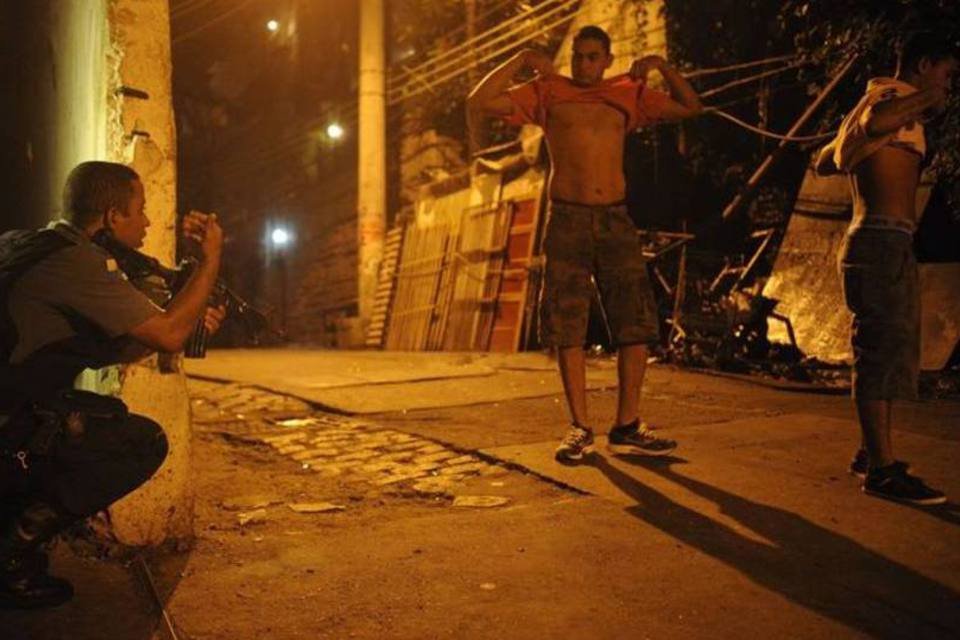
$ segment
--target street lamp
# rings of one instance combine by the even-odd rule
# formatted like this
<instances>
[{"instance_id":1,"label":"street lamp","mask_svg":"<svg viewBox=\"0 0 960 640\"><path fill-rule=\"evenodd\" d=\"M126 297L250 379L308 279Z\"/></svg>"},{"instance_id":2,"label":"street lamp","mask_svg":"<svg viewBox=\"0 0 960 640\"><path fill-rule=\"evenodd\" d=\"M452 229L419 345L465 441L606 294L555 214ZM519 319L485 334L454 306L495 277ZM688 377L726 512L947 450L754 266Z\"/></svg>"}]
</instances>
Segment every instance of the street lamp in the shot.
<instances>
[{"instance_id":1,"label":"street lamp","mask_svg":"<svg viewBox=\"0 0 960 640\"><path fill-rule=\"evenodd\" d=\"M266 24L267 29L271 32L277 32L280 26L278 21L274 19L270 19Z\"/></svg>"},{"instance_id":2,"label":"street lamp","mask_svg":"<svg viewBox=\"0 0 960 640\"><path fill-rule=\"evenodd\" d=\"M293 241L293 235L286 227L278 226L271 229L268 235L272 250L274 264L280 280L280 291L281 329L285 337L287 333L287 312L288 282L286 253Z\"/></svg>"},{"instance_id":3,"label":"street lamp","mask_svg":"<svg viewBox=\"0 0 960 640\"><path fill-rule=\"evenodd\" d=\"M291 238L290 233L284 228L279 227L273 229L271 233L271 241L276 249L280 250L290 242Z\"/></svg>"},{"instance_id":4,"label":"street lamp","mask_svg":"<svg viewBox=\"0 0 960 640\"><path fill-rule=\"evenodd\" d=\"M333 122L328 125L326 129L326 133L329 138L333 140L340 140L343 136L345 132L343 128L339 123Z\"/></svg>"}]
</instances>

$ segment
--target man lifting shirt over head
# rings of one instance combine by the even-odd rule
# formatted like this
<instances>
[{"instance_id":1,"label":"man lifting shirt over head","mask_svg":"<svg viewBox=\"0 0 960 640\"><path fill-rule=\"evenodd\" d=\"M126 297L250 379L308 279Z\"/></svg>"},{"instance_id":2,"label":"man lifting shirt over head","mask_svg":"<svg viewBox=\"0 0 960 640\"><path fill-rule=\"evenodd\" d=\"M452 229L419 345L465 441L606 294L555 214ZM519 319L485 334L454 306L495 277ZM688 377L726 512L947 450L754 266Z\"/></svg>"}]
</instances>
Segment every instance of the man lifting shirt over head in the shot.
<instances>
[{"instance_id":1,"label":"man lifting shirt over head","mask_svg":"<svg viewBox=\"0 0 960 640\"><path fill-rule=\"evenodd\" d=\"M907 464L893 459L890 431L893 400L916 399L920 356L920 300L918 270L913 251L913 234L919 218L915 203L926 146L924 121L944 111L958 62L956 45L949 38L921 32L907 38L900 50L896 78L872 78L862 99L843 121L836 138L819 153L815 168L823 175L840 172L849 174L853 203L853 217L839 255L845 301L854 316L852 338L854 356L853 392L862 432L862 445L851 462L850 472L864 479L862 490L869 495L916 504L941 504L946 496L909 473Z\"/></svg>"},{"instance_id":2,"label":"man lifting shirt over head","mask_svg":"<svg viewBox=\"0 0 960 640\"><path fill-rule=\"evenodd\" d=\"M677 443L657 437L638 417L638 404L647 355L647 345L658 340L658 322L655 304L636 231L624 205L625 181L622 167L625 135L633 129L658 122L694 117L703 109L691 85L660 56L648 56L634 62L629 74L607 79L602 76L612 63L609 35L596 26L582 28L574 39L570 78L555 74L550 60L541 53L526 49L487 75L468 96L469 113L501 118L511 124L534 124L543 127L551 160L550 215L544 245L546 267L540 306L541 342L556 348L572 425L555 453L560 462L577 461L593 447L593 431L587 424L584 347L594 280L597 286L614 343L618 346L619 399L616 424L609 433L612 451L663 455L673 450ZM671 95L647 88L645 79L654 68L663 75ZM534 80L511 88L515 75L529 67L538 74Z\"/></svg>"}]
</instances>

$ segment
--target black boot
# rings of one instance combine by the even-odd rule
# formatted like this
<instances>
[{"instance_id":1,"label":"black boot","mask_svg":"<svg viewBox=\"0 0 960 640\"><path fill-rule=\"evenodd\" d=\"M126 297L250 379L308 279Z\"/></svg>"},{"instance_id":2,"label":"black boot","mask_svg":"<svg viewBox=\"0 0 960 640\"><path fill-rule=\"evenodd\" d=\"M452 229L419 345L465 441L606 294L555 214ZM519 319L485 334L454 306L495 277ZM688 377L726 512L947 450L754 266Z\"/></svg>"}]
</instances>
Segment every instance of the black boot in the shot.
<instances>
[{"instance_id":1,"label":"black boot","mask_svg":"<svg viewBox=\"0 0 960 640\"><path fill-rule=\"evenodd\" d=\"M66 580L46 574L46 560L42 553L32 552L8 559L0 569L0 609L30 609L52 607L60 605L71 599L74 593L72 585Z\"/></svg>"},{"instance_id":2,"label":"black boot","mask_svg":"<svg viewBox=\"0 0 960 640\"><path fill-rule=\"evenodd\" d=\"M47 574L47 558L41 551L41 546L70 522L48 504L33 504L14 518L0 535L0 608L27 609L57 606L69 600L73 594L73 589L68 581Z\"/></svg>"}]
</instances>

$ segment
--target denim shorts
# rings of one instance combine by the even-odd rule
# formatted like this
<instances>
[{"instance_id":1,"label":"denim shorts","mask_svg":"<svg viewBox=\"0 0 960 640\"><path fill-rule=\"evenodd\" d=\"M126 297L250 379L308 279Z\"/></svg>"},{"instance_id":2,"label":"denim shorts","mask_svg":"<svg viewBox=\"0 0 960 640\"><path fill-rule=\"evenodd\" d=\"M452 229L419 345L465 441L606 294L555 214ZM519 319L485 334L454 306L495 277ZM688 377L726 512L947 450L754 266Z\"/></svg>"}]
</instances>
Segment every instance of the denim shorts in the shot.
<instances>
[{"instance_id":1,"label":"denim shorts","mask_svg":"<svg viewBox=\"0 0 960 640\"><path fill-rule=\"evenodd\" d=\"M891 228L856 227L849 231L841 247L839 258L845 303L853 314L852 332L853 362L853 395L860 399L871 400L915 399L917 394L920 354L920 302L918 269L913 250L913 238L910 233Z\"/></svg>"}]
</instances>

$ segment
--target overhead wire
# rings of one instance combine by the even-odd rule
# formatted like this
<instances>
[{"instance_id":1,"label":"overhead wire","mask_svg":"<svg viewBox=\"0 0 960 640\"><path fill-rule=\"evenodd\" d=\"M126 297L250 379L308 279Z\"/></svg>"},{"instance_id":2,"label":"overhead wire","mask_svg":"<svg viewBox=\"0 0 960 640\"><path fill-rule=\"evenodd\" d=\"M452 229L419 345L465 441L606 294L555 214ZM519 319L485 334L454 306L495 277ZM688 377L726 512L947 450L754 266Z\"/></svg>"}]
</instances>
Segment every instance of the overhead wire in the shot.
<instances>
[{"instance_id":1,"label":"overhead wire","mask_svg":"<svg viewBox=\"0 0 960 640\"><path fill-rule=\"evenodd\" d=\"M254 0L239 0L234 6L224 11L193 29L183 34L177 36L171 40L171 44L175 45L197 35L212 26L219 23L252 3Z\"/></svg>"},{"instance_id":2,"label":"overhead wire","mask_svg":"<svg viewBox=\"0 0 960 640\"><path fill-rule=\"evenodd\" d=\"M702 76L745 69L772 63L793 60L797 58L796 54L786 54L752 61L719 67L695 69L695 70L683 73L685 78L690 79Z\"/></svg>"},{"instance_id":3,"label":"overhead wire","mask_svg":"<svg viewBox=\"0 0 960 640\"><path fill-rule=\"evenodd\" d=\"M698 94L702 98L706 98L736 87L753 82L791 70L804 66L806 66L807 62L803 61L789 64L775 69L769 70L744 78L738 79L716 87L702 91Z\"/></svg>"},{"instance_id":4,"label":"overhead wire","mask_svg":"<svg viewBox=\"0 0 960 640\"><path fill-rule=\"evenodd\" d=\"M570 14L559 19L537 32L523 36L507 45L478 58L478 52L474 51L446 60L431 71L433 77L422 74L418 79L399 86L391 86L388 82L388 102L394 104L424 92L423 88L407 92L403 91L404 87L415 83L435 88L449 79L470 71L486 61L503 54L573 18L576 14ZM578 0L568 0L536 17L536 23L532 25L524 24L509 30L484 43L483 47L488 47L543 23L548 17L552 17L575 4ZM451 73L443 74L439 73L452 67L458 67Z\"/></svg>"},{"instance_id":5,"label":"overhead wire","mask_svg":"<svg viewBox=\"0 0 960 640\"><path fill-rule=\"evenodd\" d=\"M819 134L804 136L792 136L780 134L752 125L726 112L714 107L709 107L704 109L705 114L717 116L732 122L742 128L762 136L782 141L791 142L814 142L834 137L838 131L832 131Z\"/></svg>"},{"instance_id":6,"label":"overhead wire","mask_svg":"<svg viewBox=\"0 0 960 640\"><path fill-rule=\"evenodd\" d=\"M516 0L501 0L493 5L486 8L478 15L474 19L475 23L479 23L510 5L516 5ZM467 30L467 23L462 24L449 33L456 34Z\"/></svg>"},{"instance_id":7,"label":"overhead wire","mask_svg":"<svg viewBox=\"0 0 960 640\"><path fill-rule=\"evenodd\" d=\"M534 19L541 20L547 16L576 4L580 0L548 0L522 13L516 15L445 51L440 55L425 61L415 67L411 67L408 72L400 72L396 77L397 82L401 81L408 75L423 74L424 70L435 64L438 59L443 59L434 72L441 68L446 68L460 60L474 56L477 49L500 41L504 38L522 29L525 25L518 27L511 27L515 22ZM474 44L492 36L496 36L491 40L481 45L474 46ZM507 32L500 34L496 33L503 30ZM465 51L465 54L459 54L460 51Z\"/></svg>"},{"instance_id":8,"label":"overhead wire","mask_svg":"<svg viewBox=\"0 0 960 640\"><path fill-rule=\"evenodd\" d=\"M186 1L175 4L171 4L170 13L171 17L175 19L187 14L192 13L198 9L211 6L220 1L218 0L184 0Z\"/></svg>"},{"instance_id":9,"label":"overhead wire","mask_svg":"<svg viewBox=\"0 0 960 640\"><path fill-rule=\"evenodd\" d=\"M480 57L453 71L434 80L422 88L413 90L398 96L388 97L387 104L391 106L417 96L448 81L453 78L463 74L507 52L515 49L520 45L548 32L560 25L573 19L576 14L572 14L560 18L535 32L527 34L509 45Z\"/></svg>"},{"instance_id":10,"label":"overhead wire","mask_svg":"<svg viewBox=\"0 0 960 640\"><path fill-rule=\"evenodd\" d=\"M724 119L746 130L761 136L786 142L793 142L800 143L820 141L835 136L836 131L804 136L780 134L751 124L723 110L717 106L709 106L704 109L704 114L711 115ZM772 70L765 71L746 78L736 80L700 93L700 98L706 98L745 84L758 81L774 75L778 75L787 71L807 65L806 61L797 61ZM742 64L739 68L746 68Z\"/></svg>"}]
</instances>

